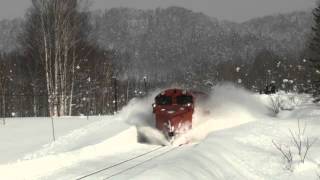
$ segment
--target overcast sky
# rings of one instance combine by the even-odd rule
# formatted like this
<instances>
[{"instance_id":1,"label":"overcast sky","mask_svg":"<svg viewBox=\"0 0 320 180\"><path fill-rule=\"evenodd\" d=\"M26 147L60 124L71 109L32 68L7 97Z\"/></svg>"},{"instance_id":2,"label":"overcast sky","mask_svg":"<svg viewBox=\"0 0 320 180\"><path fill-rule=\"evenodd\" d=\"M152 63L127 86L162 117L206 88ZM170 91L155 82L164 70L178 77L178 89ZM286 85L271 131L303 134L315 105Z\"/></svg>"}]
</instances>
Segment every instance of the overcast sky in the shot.
<instances>
[{"instance_id":1,"label":"overcast sky","mask_svg":"<svg viewBox=\"0 0 320 180\"><path fill-rule=\"evenodd\" d=\"M133 7L143 9L172 6L180 6L188 8L193 10L197 12L202 12L210 16L239 22L247 20L254 17L260 17L266 15L281 13L290 12L297 10L305 10L313 8L316 0L92 0L92 9L102 9L116 7ZM29 0L0 0L0 19L17 17L22 16L30 5L31 4Z\"/></svg>"}]
</instances>

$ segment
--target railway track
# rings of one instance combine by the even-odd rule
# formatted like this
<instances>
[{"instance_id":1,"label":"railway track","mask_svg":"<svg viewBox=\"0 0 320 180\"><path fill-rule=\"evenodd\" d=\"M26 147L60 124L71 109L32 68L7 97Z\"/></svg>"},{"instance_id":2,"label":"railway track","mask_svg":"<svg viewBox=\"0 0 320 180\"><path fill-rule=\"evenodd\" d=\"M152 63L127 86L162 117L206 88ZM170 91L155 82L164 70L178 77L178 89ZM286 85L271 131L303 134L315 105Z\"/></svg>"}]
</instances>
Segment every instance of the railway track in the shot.
<instances>
[{"instance_id":1,"label":"railway track","mask_svg":"<svg viewBox=\"0 0 320 180\"><path fill-rule=\"evenodd\" d=\"M104 179L110 179L133 169L141 165L150 161L173 151L180 147L178 146L173 146L175 147L169 146L160 146L138 155L111 165L105 167L85 175L80 176L75 179L78 180L100 179L106 180Z\"/></svg>"}]
</instances>

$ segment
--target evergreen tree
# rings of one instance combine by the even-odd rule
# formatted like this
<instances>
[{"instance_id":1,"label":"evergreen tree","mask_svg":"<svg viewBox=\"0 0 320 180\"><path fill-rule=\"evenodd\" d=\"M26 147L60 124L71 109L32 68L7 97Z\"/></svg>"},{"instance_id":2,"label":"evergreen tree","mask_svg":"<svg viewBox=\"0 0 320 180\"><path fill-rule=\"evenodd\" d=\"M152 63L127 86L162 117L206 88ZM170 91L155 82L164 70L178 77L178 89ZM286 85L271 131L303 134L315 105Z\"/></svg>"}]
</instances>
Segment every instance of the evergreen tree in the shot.
<instances>
[{"instance_id":1,"label":"evergreen tree","mask_svg":"<svg viewBox=\"0 0 320 180\"><path fill-rule=\"evenodd\" d=\"M312 38L309 44L310 52L310 61L312 66L314 70L313 75L313 88L314 92L313 92L315 99L316 97L316 101L320 101L320 1L318 1L318 3L317 7L313 10L313 14L314 18L313 17L314 23L312 27Z\"/></svg>"}]
</instances>

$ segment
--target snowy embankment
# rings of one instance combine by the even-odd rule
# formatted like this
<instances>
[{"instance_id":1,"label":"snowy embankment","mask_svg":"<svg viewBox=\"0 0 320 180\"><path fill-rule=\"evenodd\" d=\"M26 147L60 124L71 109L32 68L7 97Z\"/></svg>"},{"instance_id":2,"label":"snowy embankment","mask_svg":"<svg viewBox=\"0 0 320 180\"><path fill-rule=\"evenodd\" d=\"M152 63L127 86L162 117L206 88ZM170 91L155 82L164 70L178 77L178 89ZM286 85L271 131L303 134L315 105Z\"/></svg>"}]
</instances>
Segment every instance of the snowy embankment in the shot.
<instances>
[{"instance_id":1,"label":"snowy embankment","mask_svg":"<svg viewBox=\"0 0 320 180\"><path fill-rule=\"evenodd\" d=\"M0 122L0 164L11 162L23 157L26 154L40 149L44 145L53 142L52 123L52 118L10 118L2 119L1 117ZM55 137L58 138L62 137L70 133L70 131L77 129L97 121L103 119L103 117L91 117L88 121L87 117L67 117L63 118L53 118L53 121L55 129ZM3 124L3 120L5 120L5 125Z\"/></svg>"},{"instance_id":2,"label":"snowy embankment","mask_svg":"<svg viewBox=\"0 0 320 180\"><path fill-rule=\"evenodd\" d=\"M207 102L198 102L196 111L193 130L177 140L177 144L186 140L194 142L188 145L178 147L176 150L140 165L124 173L114 177L115 179L226 179L316 179L320 170L319 166L320 160L320 146L318 141L312 146L304 163L299 163L299 158L291 141L289 129L295 132L297 128L297 119L307 123L305 136L311 139L320 137L320 109L309 102L310 98L306 95L296 95L280 94L281 109L287 109L274 116L270 110L270 97L265 95L255 95L229 85L216 87ZM25 129L20 123L13 126L9 125L2 127L1 147L6 144L18 144L9 146L7 156L0 155L2 162L0 166L0 179L74 179L100 169L159 147L157 144L168 144L160 133L153 129L154 124L151 109L153 93L148 99L134 100L118 114L114 116L102 117L98 120L87 125L85 123L80 127L60 137L55 142L39 147L43 141L43 136L50 139L49 130L36 133L26 133L24 139L30 139L34 143L24 143L18 138L11 135ZM272 141L289 146L292 150L293 160L290 169L280 153L273 145ZM138 138L141 134L147 137L151 144L140 144ZM36 129L42 126L35 121L28 120L24 121ZM107 173L101 173L90 179L107 178ZM14 149L17 147L29 150L24 152L24 156ZM20 157L17 162L11 161ZM11 163L5 162L7 158Z\"/></svg>"}]
</instances>

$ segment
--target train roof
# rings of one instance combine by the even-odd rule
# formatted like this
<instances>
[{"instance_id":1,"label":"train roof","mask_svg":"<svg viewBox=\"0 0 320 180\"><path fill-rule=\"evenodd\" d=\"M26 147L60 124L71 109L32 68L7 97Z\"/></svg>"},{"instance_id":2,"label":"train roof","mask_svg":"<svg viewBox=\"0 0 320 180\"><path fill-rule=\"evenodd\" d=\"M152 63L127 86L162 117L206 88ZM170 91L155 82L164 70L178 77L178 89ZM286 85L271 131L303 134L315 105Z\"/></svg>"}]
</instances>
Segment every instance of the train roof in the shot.
<instances>
[{"instance_id":1,"label":"train roof","mask_svg":"<svg viewBox=\"0 0 320 180\"><path fill-rule=\"evenodd\" d=\"M172 89L167 89L161 92L159 95L175 96L182 95L188 95L197 97L201 96L199 97L207 97L208 95L208 94L201 91L194 90L190 90L177 88L170 88Z\"/></svg>"},{"instance_id":2,"label":"train roof","mask_svg":"<svg viewBox=\"0 0 320 180\"><path fill-rule=\"evenodd\" d=\"M186 90L177 88L173 88L171 89L167 89L161 92L159 95L175 96L182 95L192 95L191 93Z\"/></svg>"}]
</instances>

